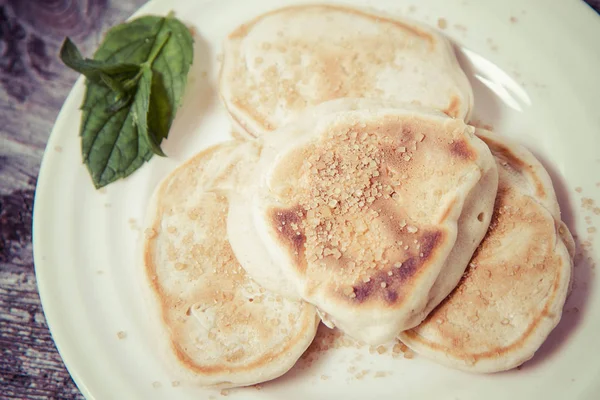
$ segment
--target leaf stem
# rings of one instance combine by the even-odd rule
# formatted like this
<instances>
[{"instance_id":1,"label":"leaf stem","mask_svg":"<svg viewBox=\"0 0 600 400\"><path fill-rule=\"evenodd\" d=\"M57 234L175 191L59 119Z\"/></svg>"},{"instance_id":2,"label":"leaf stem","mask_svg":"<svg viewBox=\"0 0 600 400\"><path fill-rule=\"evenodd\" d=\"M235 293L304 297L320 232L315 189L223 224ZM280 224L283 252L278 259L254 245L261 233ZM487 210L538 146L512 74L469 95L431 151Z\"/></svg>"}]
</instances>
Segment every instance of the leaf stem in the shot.
<instances>
[{"instance_id":1,"label":"leaf stem","mask_svg":"<svg viewBox=\"0 0 600 400\"><path fill-rule=\"evenodd\" d=\"M136 87L143 73L143 66L146 64L144 63L143 62L142 66L135 76L125 82L123 86L124 90L127 91L131 90Z\"/></svg>"},{"instance_id":2,"label":"leaf stem","mask_svg":"<svg viewBox=\"0 0 600 400\"><path fill-rule=\"evenodd\" d=\"M146 66L152 67L152 65L154 61L161 51L171 36L172 31L168 31L161 39L161 42L157 45L159 46L155 46L149 56L147 61L142 64L142 66L148 65Z\"/></svg>"},{"instance_id":3,"label":"leaf stem","mask_svg":"<svg viewBox=\"0 0 600 400\"><path fill-rule=\"evenodd\" d=\"M114 79L108 75L102 72L99 74L101 81L114 92L119 93L117 94L122 95L125 93L125 89L123 85L118 81Z\"/></svg>"}]
</instances>

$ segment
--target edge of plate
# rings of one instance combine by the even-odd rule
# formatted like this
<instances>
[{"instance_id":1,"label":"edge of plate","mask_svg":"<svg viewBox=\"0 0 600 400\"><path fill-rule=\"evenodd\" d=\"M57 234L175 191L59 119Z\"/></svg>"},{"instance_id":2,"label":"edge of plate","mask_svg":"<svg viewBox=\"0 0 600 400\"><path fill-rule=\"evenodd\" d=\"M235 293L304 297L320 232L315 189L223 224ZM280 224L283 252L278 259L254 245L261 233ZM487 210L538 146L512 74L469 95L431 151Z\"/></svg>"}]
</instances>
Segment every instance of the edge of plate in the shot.
<instances>
[{"instance_id":1,"label":"edge of plate","mask_svg":"<svg viewBox=\"0 0 600 400\"><path fill-rule=\"evenodd\" d=\"M50 190L50 182L46 176L47 166L51 157L48 151L58 134L59 128L68 123L67 116L75 106L77 110L79 105L73 104L78 92L84 89L84 80L81 76L75 83L62 106L51 132L42 159L36 186L32 219L32 235L34 266L37 287L46 321L53 340L66 368L80 391L86 399L95 399L94 394L89 389L86 383L86 379L77 372L75 365L71 363L73 356L70 350L63 346L66 340L67 333L58 315L57 308L51 298L52 287L47 285L48 279L46 278L51 272L51 268L41 256L39 246L43 239L39 233L41 216L50 212L38 198L45 198L45 193ZM577 25L579 34L592 33L596 33L600 36L600 16L587 4L582 0L576 0L571 2L561 1L555 2L552 12L557 14L574 13L583 18L584 24L578 19ZM142 6L127 19L134 18L153 9L160 0L152 0ZM176 4L186 0L170 0L176 3L171 6L176 9ZM216 0L198 0L198 3L209 3ZM592 44L594 39L590 37L587 42ZM550 7L546 2L545 6Z\"/></svg>"}]
</instances>

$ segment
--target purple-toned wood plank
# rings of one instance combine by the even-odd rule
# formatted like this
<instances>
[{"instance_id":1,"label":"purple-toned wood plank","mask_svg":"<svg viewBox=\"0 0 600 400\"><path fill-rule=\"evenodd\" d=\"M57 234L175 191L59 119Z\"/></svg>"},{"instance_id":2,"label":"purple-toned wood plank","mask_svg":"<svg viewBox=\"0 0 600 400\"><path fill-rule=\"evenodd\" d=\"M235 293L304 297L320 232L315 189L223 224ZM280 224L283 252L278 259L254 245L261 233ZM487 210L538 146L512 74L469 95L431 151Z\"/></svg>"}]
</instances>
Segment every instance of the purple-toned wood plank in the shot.
<instances>
[{"instance_id":1,"label":"purple-toned wood plank","mask_svg":"<svg viewBox=\"0 0 600 400\"><path fill-rule=\"evenodd\" d=\"M37 293L33 267L31 240L31 215L35 183L43 151L55 119L78 74L65 68L56 57L64 36L70 36L87 56L98 46L102 34L111 26L124 20L146 1L142 0L114 1L100 0L0 0L0 398L37 399L78 399L82 398L61 361L46 325Z\"/></svg>"},{"instance_id":2,"label":"purple-toned wood plank","mask_svg":"<svg viewBox=\"0 0 600 400\"><path fill-rule=\"evenodd\" d=\"M102 34L111 26L124 20L146 1L139 0L0 0L0 398L35 399L78 399L82 398L67 372L55 348L45 322L36 288L33 266L31 239L31 216L35 183L44 147L57 114L77 75L66 69L58 60L57 53L64 36L71 36L85 54L89 55L97 46ZM588 4L600 12L600 0L587 0Z\"/></svg>"}]
</instances>

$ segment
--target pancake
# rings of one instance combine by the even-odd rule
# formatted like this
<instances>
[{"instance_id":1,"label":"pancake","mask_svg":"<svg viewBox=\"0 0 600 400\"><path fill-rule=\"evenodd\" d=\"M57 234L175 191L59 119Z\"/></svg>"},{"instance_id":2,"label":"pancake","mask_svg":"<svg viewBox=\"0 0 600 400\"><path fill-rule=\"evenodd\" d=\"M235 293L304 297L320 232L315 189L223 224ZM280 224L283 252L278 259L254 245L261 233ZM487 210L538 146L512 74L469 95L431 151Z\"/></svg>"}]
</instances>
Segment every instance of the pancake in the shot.
<instances>
[{"instance_id":1,"label":"pancake","mask_svg":"<svg viewBox=\"0 0 600 400\"><path fill-rule=\"evenodd\" d=\"M438 111L406 104L400 108L365 99L342 99L322 104L305 112L297 121L261 138L262 147L257 165L243 181L247 183L231 201L228 231L234 253L249 257L238 257L246 271L261 284L264 277L274 272L268 268L279 269L287 279L282 285L296 287L296 295L317 306L329 326L336 326L354 338L372 344L380 344L393 339L402 330L416 326L456 286L474 251L487 230L497 189L497 172L493 157L483 142L474 136L473 128Z\"/></svg>"},{"instance_id":2,"label":"pancake","mask_svg":"<svg viewBox=\"0 0 600 400\"><path fill-rule=\"evenodd\" d=\"M318 324L315 308L308 303L288 300L265 290L253 281L240 266L230 248L226 232L227 200L221 189L229 187L239 160L239 149L244 146L233 141L208 149L191 159L168 176L158 187L149 210L150 225L145 231L144 254L145 269L163 329L164 342L171 348L165 355L169 362L174 379L204 386L230 387L250 385L279 377L291 368L313 340Z\"/></svg>"},{"instance_id":3,"label":"pancake","mask_svg":"<svg viewBox=\"0 0 600 400\"><path fill-rule=\"evenodd\" d=\"M458 63L448 40L431 28L413 21L336 5L301 5L279 9L260 16L239 27L228 36L224 44L224 55L220 78L220 94L234 121L250 135L256 137L280 127L294 119L305 109L325 101L342 98L373 98L396 102L410 102L442 110L452 117L468 119L473 105L473 94L469 83Z\"/></svg>"},{"instance_id":4,"label":"pancake","mask_svg":"<svg viewBox=\"0 0 600 400\"><path fill-rule=\"evenodd\" d=\"M488 232L470 263L459 285L445 301L429 315L421 325L400 335L400 339L415 351L440 363L451 367L474 372L495 372L515 368L531 358L560 320L569 285L573 262L574 244L571 234L560 218L559 207L549 175L530 152L508 140L481 130L476 133L487 143L495 157L499 172L499 187L492 221Z\"/></svg>"}]
</instances>

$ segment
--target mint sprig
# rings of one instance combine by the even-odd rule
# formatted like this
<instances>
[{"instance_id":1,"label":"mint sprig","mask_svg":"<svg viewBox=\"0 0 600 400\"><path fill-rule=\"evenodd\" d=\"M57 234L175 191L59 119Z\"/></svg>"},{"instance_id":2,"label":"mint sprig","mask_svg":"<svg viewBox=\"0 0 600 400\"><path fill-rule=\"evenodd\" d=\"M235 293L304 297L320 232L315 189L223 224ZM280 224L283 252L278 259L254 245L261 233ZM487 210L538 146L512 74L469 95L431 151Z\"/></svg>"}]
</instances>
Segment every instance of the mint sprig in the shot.
<instances>
[{"instance_id":1,"label":"mint sprig","mask_svg":"<svg viewBox=\"0 0 600 400\"><path fill-rule=\"evenodd\" d=\"M86 94L81 108L83 112L80 133L82 140L82 156L97 189L131 174L155 154L165 156L159 144L167 137L184 92L188 72L193 59L193 40L189 31L179 20L170 15L166 17L145 16L114 27L109 31L92 59L84 58L70 39L66 37L60 52L61 59L67 66L86 76Z\"/></svg>"}]
</instances>

